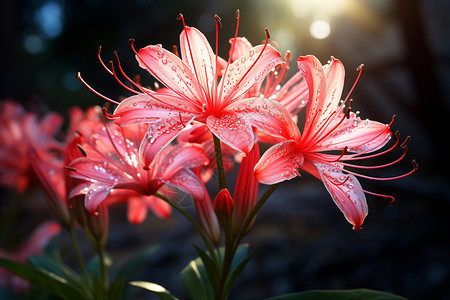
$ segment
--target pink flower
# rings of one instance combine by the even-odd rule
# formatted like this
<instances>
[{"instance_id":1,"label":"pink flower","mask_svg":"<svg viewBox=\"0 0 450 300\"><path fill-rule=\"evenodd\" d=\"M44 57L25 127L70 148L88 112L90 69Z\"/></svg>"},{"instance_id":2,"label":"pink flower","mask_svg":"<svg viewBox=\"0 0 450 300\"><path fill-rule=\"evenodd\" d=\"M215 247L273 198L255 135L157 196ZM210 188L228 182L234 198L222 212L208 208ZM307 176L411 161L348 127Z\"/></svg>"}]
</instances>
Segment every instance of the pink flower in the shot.
<instances>
[{"instance_id":1,"label":"pink flower","mask_svg":"<svg viewBox=\"0 0 450 300\"><path fill-rule=\"evenodd\" d=\"M19 193L24 192L29 185L35 179L29 161L29 155L31 148L40 159L49 159L62 153L63 145L55 140L54 136L58 131L63 121L62 117L55 113L47 113L40 121L35 113L26 112L22 106L15 102L11 101L0 102L0 184L16 189Z\"/></svg>"},{"instance_id":2,"label":"pink flower","mask_svg":"<svg viewBox=\"0 0 450 300\"><path fill-rule=\"evenodd\" d=\"M225 64L213 51L205 36L196 28L185 26L183 18L184 29L180 36L180 50L182 59L158 45L152 45L141 49L135 54L140 65L167 87L168 93L156 92L146 89L135 83L141 92L124 100L116 109L113 117L116 123L122 126L140 123L149 123L148 131L140 147L139 155L145 166L148 166L159 151L171 141L193 120L206 124L211 132L223 142L233 148L246 153L250 151L253 145L254 135L252 126L276 136L281 136L289 139L296 138L297 131L290 130L293 122L285 108L278 102L261 98L247 98L246 93L256 84L262 81L273 68L283 63L279 53L272 46L267 45L268 33L266 43L249 49L246 54L233 62L229 61ZM234 54L234 44L230 53ZM216 24L220 23L216 17Z\"/></svg>"},{"instance_id":3,"label":"pink flower","mask_svg":"<svg viewBox=\"0 0 450 300\"><path fill-rule=\"evenodd\" d=\"M157 191L163 194L172 193L171 186L193 195L194 200L206 197L203 184L190 169L207 163L208 159L201 146L188 143L167 147L157 155L151 165L147 167L138 158L138 146L148 127L144 124L135 125L122 128L113 124L108 128L104 126L89 137L81 137L80 148L84 156L73 160L68 167L71 177L84 180L84 182L80 184L71 191L70 197L82 194L85 195L85 206L91 212L95 212L99 204L106 200L111 204L122 202L128 202L128 215L130 222L137 224L143 221L146 215L147 209L151 209L157 215L164 218L170 215L170 205L154 195Z\"/></svg>"},{"instance_id":4,"label":"pink flower","mask_svg":"<svg viewBox=\"0 0 450 300\"><path fill-rule=\"evenodd\" d=\"M401 158L390 164L370 167L359 166L347 162L371 158L386 153L369 154L383 147L391 138L390 124L386 125L378 122L367 120L362 121L355 113L350 112L350 107L343 111L347 99L341 102L341 96L344 80L344 67L339 60L332 58L330 64L323 67L319 61L314 56L307 56L298 58L298 64L309 86L309 99L306 112L306 119L302 136L295 139L287 140L275 145L265 152L255 167L256 178L262 183L273 184L299 176L298 167L321 179L336 204L350 223L354 225L353 229L360 229L368 210L365 194L370 192L363 190L356 177L373 178L345 169L345 167L360 168L380 168L394 163L403 158L404 154ZM329 153L337 150L337 154ZM417 165L413 162L415 170ZM387 180L395 178L383 178ZM406 146L402 145L406 151ZM411 173L396 178L403 177Z\"/></svg>"},{"instance_id":5,"label":"pink flower","mask_svg":"<svg viewBox=\"0 0 450 300\"><path fill-rule=\"evenodd\" d=\"M29 257L36 255L41 255L43 250L52 238L60 232L61 228L59 224L55 222L46 222L35 229L35 230L29 240L22 244L18 250L13 253L10 253L0 250L0 257L10 259L25 264ZM0 286L10 288L16 293L25 291L30 287L30 283L2 268L0 268Z\"/></svg>"}]
</instances>

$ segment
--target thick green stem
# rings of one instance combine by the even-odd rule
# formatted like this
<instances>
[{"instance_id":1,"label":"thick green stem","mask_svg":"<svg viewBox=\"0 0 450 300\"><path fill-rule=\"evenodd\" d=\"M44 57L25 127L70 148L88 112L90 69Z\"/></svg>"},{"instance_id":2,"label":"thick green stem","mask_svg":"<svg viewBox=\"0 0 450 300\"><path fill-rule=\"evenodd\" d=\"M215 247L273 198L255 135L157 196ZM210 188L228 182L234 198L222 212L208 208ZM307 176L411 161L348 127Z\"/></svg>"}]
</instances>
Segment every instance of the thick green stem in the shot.
<instances>
[{"instance_id":1,"label":"thick green stem","mask_svg":"<svg viewBox=\"0 0 450 300\"><path fill-rule=\"evenodd\" d=\"M227 187L226 182L225 174L222 155L221 146L220 140L213 134L214 146L216 158L218 175L219 185L220 189L224 189Z\"/></svg>"},{"instance_id":2,"label":"thick green stem","mask_svg":"<svg viewBox=\"0 0 450 300\"><path fill-rule=\"evenodd\" d=\"M69 233L74 250L76 254L81 273L82 273L83 278L89 289L92 288L88 273L82 256L76 238L74 234L73 227L72 227L67 228L67 229Z\"/></svg>"},{"instance_id":3,"label":"thick green stem","mask_svg":"<svg viewBox=\"0 0 450 300\"><path fill-rule=\"evenodd\" d=\"M228 293L225 289L225 287L231 267L232 262L238 247L234 247L235 243L233 237L233 233L231 223L229 220L223 223L222 223L225 235L225 252L221 271L219 281L219 285L215 296L215 300L223 300L227 298Z\"/></svg>"},{"instance_id":4,"label":"thick green stem","mask_svg":"<svg viewBox=\"0 0 450 300\"><path fill-rule=\"evenodd\" d=\"M108 285L109 280L108 277L108 273L107 268L105 262L105 255L103 247L99 244L101 243L97 243L96 248L97 252L99 256L100 264L100 274L104 287L105 292L109 291L108 290Z\"/></svg>"}]
</instances>

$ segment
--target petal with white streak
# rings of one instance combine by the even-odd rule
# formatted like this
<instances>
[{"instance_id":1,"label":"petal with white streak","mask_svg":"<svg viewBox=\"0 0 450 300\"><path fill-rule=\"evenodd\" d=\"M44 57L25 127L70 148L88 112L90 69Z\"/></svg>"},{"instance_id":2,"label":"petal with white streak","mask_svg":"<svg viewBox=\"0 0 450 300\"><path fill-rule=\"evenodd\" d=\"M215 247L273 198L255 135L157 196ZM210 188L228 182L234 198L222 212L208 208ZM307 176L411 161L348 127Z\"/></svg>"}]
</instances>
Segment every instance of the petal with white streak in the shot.
<instances>
[{"instance_id":1,"label":"petal with white streak","mask_svg":"<svg viewBox=\"0 0 450 300\"><path fill-rule=\"evenodd\" d=\"M179 113L174 115L173 113L155 122L150 126L141 143L139 150L139 157L145 168L150 165L157 154L180 133L181 130L185 128L187 124L191 122L193 118L192 116Z\"/></svg>"},{"instance_id":2,"label":"petal with white streak","mask_svg":"<svg viewBox=\"0 0 450 300\"><path fill-rule=\"evenodd\" d=\"M208 117L206 123L208 127L213 133L217 137L223 142L233 148L243 152L248 153L251 149L253 145L254 141L254 134L250 122L244 115L234 112L228 112L230 113L225 113L218 117L211 115Z\"/></svg>"},{"instance_id":3,"label":"petal with white streak","mask_svg":"<svg viewBox=\"0 0 450 300\"><path fill-rule=\"evenodd\" d=\"M286 141L275 145L268 149L259 160L254 169L257 180L264 184L273 184L292 179L293 178L299 175L298 169L302 166L304 159L303 155L295 149L298 144L294 141Z\"/></svg>"},{"instance_id":4,"label":"petal with white streak","mask_svg":"<svg viewBox=\"0 0 450 300\"><path fill-rule=\"evenodd\" d=\"M338 168L328 165L318 163L315 165L319 173L326 188L330 194L334 202L343 213L348 222L352 224L354 230L359 230L364 220L368 213L368 208L366 198L361 186L356 177L350 174L345 174Z\"/></svg>"},{"instance_id":5,"label":"petal with white streak","mask_svg":"<svg viewBox=\"0 0 450 300\"><path fill-rule=\"evenodd\" d=\"M153 76L176 94L192 103L199 104L203 96L201 89L193 72L187 64L182 61L179 57L168 51L160 46L155 46L151 45L139 50L137 57L140 66L150 72Z\"/></svg>"},{"instance_id":6,"label":"petal with white streak","mask_svg":"<svg viewBox=\"0 0 450 300\"><path fill-rule=\"evenodd\" d=\"M273 136L283 137L287 139L296 140L300 138L300 133L296 124L293 120L290 114L284 106L278 102L261 98L251 98L247 99L243 99L228 107L228 109L237 113L245 115L248 119L251 125Z\"/></svg>"},{"instance_id":7,"label":"petal with white streak","mask_svg":"<svg viewBox=\"0 0 450 300\"><path fill-rule=\"evenodd\" d=\"M255 84L263 81L267 74L276 66L283 63L280 53L276 50L272 46L268 45L264 48L263 44L258 46L251 48L246 55L242 56L231 64L226 69L224 76L219 85L219 89L220 93L219 98L220 103L228 105L229 104L244 94Z\"/></svg>"}]
</instances>

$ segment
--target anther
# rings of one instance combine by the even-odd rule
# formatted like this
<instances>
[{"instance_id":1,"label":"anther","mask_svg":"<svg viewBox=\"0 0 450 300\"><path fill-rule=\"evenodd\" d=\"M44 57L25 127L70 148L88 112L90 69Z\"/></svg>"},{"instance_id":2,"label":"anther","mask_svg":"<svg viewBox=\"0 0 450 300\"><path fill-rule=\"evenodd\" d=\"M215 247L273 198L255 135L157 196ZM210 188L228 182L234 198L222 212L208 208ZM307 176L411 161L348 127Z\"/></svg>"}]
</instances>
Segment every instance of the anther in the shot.
<instances>
[{"instance_id":1,"label":"anther","mask_svg":"<svg viewBox=\"0 0 450 300\"><path fill-rule=\"evenodd\" d=\"M67 166L64 166L64 169L71 170L69 171L77 172L77 170L75 168Z\"/></svg>"},{"instance_id":2,"label":"anther","mask_svg":"<svg viewBox=\"0 0 450 300\"><path fill-rule=\"evenodd\" d=\"M410 139L410 135L409 137L408 135L404 142L400 145L400 147L406 149L407 147L407 143L408 143Z\"/></svg>"},{"instance_id":3,"label":"anther","mask_svg":"<svg viewBox=\"0 0 450 300\"><path fill-rule=\"evenodd\" d=\"M240 11L238 8L236 11L236 19L239 19L240 17Z\"/></svg>"},{"instance_id":4,"label":"anther","mask_svg":"<svg viewBox=\"0 0 450 300\"><path fill-rule=\"evenodd\" d=\"M221 28L222 28L222 24L221 19L218 15L215 14L214 17L216 24Z\"/></svg>"},{"instance_id":5,"label":"anther","mask_svg":"<svg viewBox=\"0 0 450 300\"><path fill-rule=\"evenodd\" d=\"M356 71L360 72L364 66L364 64L360 64L357 68Z\"/></svg>"},{"instance_id":6,"label":"anther","mask_svg":"<svg viewBox=\"0 0 450 300\"><path fill-rule=\"evenodd\" d=\"M174 45L173 44L172 49L173 54L174 54L178 57L179 57L179 53L178 52L177 47L178 46Z\"/></svg>"},{"instance_id":7,"label":"anther","mask_svg":"<svg viewBox=\"0 0 450 300\"><path fill-rule=\"evenodd\" d=\"M266 39L268 40L269 38L270 40L270 36L268 28L265 28Z\"/></svg>"},{"instance_id":8,"label":"anther","mask_svg":"<svg viewBox=\"0 0 450 300\"><path fill-rule=\"evenodd\" d=\"M176 20L181 20L183 24L184 29L186 27L184 17L180 12L177 16Z\"/></svg>"},{"instance_id":9,"label":"anther","mask_svg":"<svg viewBox=\"0 0 450 300\"><path fill-rule=\"evenodd\" d=\"M87 157L87 153L86 152L82 147L81 145L77 145L77 146L81 153L84 157Z\"/></svg>"}]
</instances>

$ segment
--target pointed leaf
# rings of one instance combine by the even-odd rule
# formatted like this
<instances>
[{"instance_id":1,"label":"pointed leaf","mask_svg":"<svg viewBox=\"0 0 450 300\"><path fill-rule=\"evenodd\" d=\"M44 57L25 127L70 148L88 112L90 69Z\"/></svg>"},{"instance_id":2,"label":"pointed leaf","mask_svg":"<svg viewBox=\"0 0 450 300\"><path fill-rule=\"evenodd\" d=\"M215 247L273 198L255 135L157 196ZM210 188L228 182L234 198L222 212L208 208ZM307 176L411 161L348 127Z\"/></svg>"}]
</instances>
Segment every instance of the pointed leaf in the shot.
<instances>
[{"instance_id":1,"label":"pointed leaf","mask_svg":"<svg viewBox=\"0 0 450 300\"><path fill-rule=\"evenodd\" d=\"M389 293L374 290L364 289L355 289L351 290L314 290L291 294L279 296L268 298L265 300L358 300L362 299L367 300L406 300L406 298Z\"/></svg>"},{"instance_id":2,"label":"pointed leaf","mask_svg":"<svg viewBox=\"0 0 450 300\"><path fill-rule=\"evenodd\" d=\"M111 282L108 292L108 299L111 300L121 300L122 298L123 291L125 286L125 280L123 279L118 279L120 280L115 280Z\"/></svg>"},{"instance_id":3,"label":"pointed leaf","mask_svg":"<svg viewBox=\"0 0 450 300\"><path fill-rule=\"evenodd\" d=\"M199 255L199 257L202 261L210 282L211 286L211 287L215 292L215 290L218 286L218 284L217 280L219 276L218 275L218 271L215 266L210 256L205 252L195 245L193 243L193 245L195 249Z\"/></svg>"},{"instance_id":4,"label":"pointed leaf","mask_svg":"<svg viewBox=\"0 0 450 300\"><path fill-rule=\"evenodd\" d=\"M170 291L169 291L163 287L157 284L148 282L140 281L132 281L134 282L130 282L130 285L146 289L157 294L162 300L177 300L179 299L170 294Z\"/></svg>"},{"instance_id":5,"label":"pointed leaf","mask_svg":"<svg viewBox=\"0 0 450 300\"><path fill-rule=\"evenodd\" d=\"M192 299L201 300L207 300L212 299L213 295L211 286L206 274L203 263L200 258L195 259L197 260L193 260L181 271L180 275L183 285L188 292Z\"/></svg>"},{"instance_id":6,"label":"pointed leaf","mask_svg":"<svg viewBox=\"0 0 450 300\"><path fill-rule=\"evenodd\" d=\"M82 291L63 278L53 273L40 270L32 266L24 264L3 258L0 258L0 266L12 272L35 285L52 293L64 299L71 300L88 299L87 295L83 294Z\"/></svg>"},{"instance_id":7,"label":"pointed leaf","mask_svg":"<svg viewBox=\"0 0 450 300\"><path fill-rule=\"evenodd\" d=\"M79 275L68 266L54 258L45 257L41 256L33 256L29 258L29 263L41 270L44 271L55 274L66 280L72 284L77 288L87 293L86 286L82 283Z\"/></svg>"}]
</instances>

